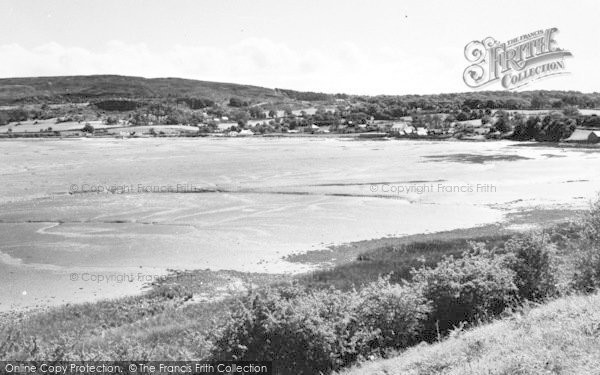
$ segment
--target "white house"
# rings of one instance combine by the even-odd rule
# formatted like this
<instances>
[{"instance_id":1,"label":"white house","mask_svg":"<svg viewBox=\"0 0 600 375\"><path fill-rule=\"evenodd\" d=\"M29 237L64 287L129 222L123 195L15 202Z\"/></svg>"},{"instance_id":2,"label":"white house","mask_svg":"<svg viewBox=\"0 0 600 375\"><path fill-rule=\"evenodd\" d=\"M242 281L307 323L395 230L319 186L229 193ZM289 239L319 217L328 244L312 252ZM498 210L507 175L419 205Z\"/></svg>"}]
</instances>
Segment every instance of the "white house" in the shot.
<instances>
[{"instance_id":1,"label":"white house","mask_svg":"<svg viewBox=\"0 0 600 375\"><path fill-rule=\"evenodd\" d=\"M405 130L409 125L405 122L395 122L397 123L393 123L390 128L390 132L394 134L405 134Z\"/></svg>"}]
</instances>

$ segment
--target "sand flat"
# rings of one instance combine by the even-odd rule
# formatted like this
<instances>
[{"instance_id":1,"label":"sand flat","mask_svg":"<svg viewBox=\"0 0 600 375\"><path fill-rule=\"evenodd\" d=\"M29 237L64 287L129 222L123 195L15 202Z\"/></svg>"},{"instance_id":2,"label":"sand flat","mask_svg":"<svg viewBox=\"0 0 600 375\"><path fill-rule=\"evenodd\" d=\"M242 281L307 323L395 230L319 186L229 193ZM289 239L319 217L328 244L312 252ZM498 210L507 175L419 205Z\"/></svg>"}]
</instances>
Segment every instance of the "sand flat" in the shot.
<instances>
[{"instance_id":1,"label":"sand flat","mask_svg":"<svg viewBox=\"0 0 600 375\"><path fill-rule=\"evenodd\" d=\"M583 208L599 189L600 152L548 147L519 147L510 142L483 142L365 141L314 138L176 139L148 139L7 140L0 142L0 177L4 183L0 196L0 291L1 309L120 296L136 292L143 283L138 280L97 282L69 279L72 273L127 275L132 273L163 274L168 269L232 269L244 271L295 272L306 270L307 266L285 262L281 257L296 252L318 249L338 243L475 226L502 220L506 212L533 207L562 207ZM494 186L494 191L476 191L478 185Z\"/></svg>"}]
</instances>

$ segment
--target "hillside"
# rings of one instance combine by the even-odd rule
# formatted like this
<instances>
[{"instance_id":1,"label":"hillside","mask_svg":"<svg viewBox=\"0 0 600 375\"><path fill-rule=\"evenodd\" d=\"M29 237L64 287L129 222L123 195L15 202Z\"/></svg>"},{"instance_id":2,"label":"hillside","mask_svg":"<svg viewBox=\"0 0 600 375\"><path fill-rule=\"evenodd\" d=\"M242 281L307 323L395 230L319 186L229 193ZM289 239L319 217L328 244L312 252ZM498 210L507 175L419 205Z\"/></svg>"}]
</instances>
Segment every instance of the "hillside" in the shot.
<instances>
[{"instance_id":1,"label":"hillside","mask_svg":"<svg viewBox=\"0 0 600 375\"><path fill-rule=\"evenodd\" d=\"M464 332L460 332L441 342L429 345L425 344L411 348L397 357L389 359L375 361L351 368L340 373L346 375L369 375L392 374L412 375L423 374L473 375L486 374L576 374L587 375L600 373L600 295L596 294L589 296L574 296L562 298L530 310L526 309L507 318Z\"/></svg>"},{"instance_id":2,"label":"hillside","mask_svg":"<svg viewBox=\"0 0 600 375\"><path fill-rule=\"evenodd\" d=\"M216 101L223 101L235 96L252 102L285 100L288 96L281 92L271 89L255 86L174 78L156 78L152 79L137 77L110 75L94 75L92 76L68 76L50 77L8 78L0 79L0 104L48 102L83 101L91 99L112 98L168 98L197 97L206 98Z\"/></svg>"}]
</instances>

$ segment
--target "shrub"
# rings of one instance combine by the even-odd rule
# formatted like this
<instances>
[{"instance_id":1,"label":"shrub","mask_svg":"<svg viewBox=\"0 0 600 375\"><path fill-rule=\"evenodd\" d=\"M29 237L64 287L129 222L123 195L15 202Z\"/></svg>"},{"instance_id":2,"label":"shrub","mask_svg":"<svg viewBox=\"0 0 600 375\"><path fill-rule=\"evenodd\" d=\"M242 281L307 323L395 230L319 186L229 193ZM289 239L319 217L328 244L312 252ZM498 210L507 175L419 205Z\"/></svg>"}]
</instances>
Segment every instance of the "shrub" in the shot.
<instances>
[{"instance_id":1,"label":"shrub","mask_svg":"<svg viewBox=\"0 0 600 375\"><path fill-rule=\"evenodd\" d=\"M581 230L582 234L575 250L574 263L573 287L576 291L589 293L600 289L600 199L597 200L591 204L590 210L586 213L581 222Z\"/></svg>"},{"instance_id":2,"label":"shrub","mask_svg":"<svg viewBox=\"0 0 600 375\"><path fill-rule=\"evenodd\" d=\"M360 291L359 297L360 301L357 308L357 314L363 328L368 332L377 332L370 345L373 349L380 348L384 350L389 349L400 349L414 344L420 337L424 323L430 310L429 302L416 290L407 286L389 283L389 277L370 284Z\"/></svg>"},{"instance_id":3,"label":"shrub","mask_svg":"<svg viewBox=\"0 0 600 375\"><path fill-rule=\"evenodd\" d=\"M600 288L600 245L587 240L581 242L574 256L575 258L574 263L575 263L572 286L575 291L587 293L592 293Z\"/></svg>"},{"instance_id":4,"label":"shrub","mask_svg":"<svg viewBox=\"0 0 600 375\"><path fill-rule=\"evenodd\" d=\"M488 250L481 244L471 244L471 249L464 252L461 258L446 257L434 268L423 268L413 271L414 286L421 290L425 298L431 301L432 311L426 325L428 331L425 338L432 339L436 336L437 331L443 333L463 322L473 322L477 320L498 314L511 304L517 290L513 281L515 272L505 267L505 257L496 254Z\"/></svg>"},{"instance_id":5,"label":"shrub","mask_svg":"<svg viewBox=\"0 0 600 375\"><path fill-rule=\"evenodd\" d=\"M386 280L382 280L360 291L342 292L334 289L315 291L307 291L297 287L263 291L251 294L244 299L223 328L214 345L213 358L220 360L260 360L273 361L276 373L303 374L328 373L372 354L380 355L387 349L402 348L416 341L428 309L424 299L409 288L391 284Z\"/></svg>"},{"instance_id":6,"label":"shrub","mask_svg":"<svg viewBox=\"0 0 600 375\"><path fill-rule=\"evenodd\" d=\"M94 133L95 129L91 124L87 123L86 123L81 131L89 133Z\"/></svg>"},{"instance_id":7,"label":"shrub","mask_svg":"<svg viewBox=\"0 0 600 375\"><path fill-rule=\"evenodd\" d=\"M356 359L362 339L357 331L356 317L353 313L354 296L346 295L332 290L310 293L294 290L290 292L268 290L264 292L248 296L237 310L233 312L230 322L225 327L220 338L216 339L213 358L224 360L261 360L272 361L278 373L312 374L322 372L328 372Z\"/></svg>"},{"instance_id":8,"label":"shrub","mask_svg":"<svg viewBox=\"0 0 600 375\"><path fill-rule=\"evenodd\" d=\"M583 237L590 242L595 243L600 243L600 195L593 203L592 201L589 211L587 211L583 218Z\"/></svg>"},{"instance_id":9,"label":"shrub","mask_svg":"<svg viewBox=\"0 0 600 375\"><path fill-rule=\"evenodd\" d=\"M555 254L555 248L549 240L548 236L542 233L533 233L520 237L516 237L506 242L504 249L507 251L507 266L516 273L514 281L518 291L519 298L535 301L539 301L557 294L557 281L556 277L557 271L554 264Z\"/></svg>"}]
</instances>

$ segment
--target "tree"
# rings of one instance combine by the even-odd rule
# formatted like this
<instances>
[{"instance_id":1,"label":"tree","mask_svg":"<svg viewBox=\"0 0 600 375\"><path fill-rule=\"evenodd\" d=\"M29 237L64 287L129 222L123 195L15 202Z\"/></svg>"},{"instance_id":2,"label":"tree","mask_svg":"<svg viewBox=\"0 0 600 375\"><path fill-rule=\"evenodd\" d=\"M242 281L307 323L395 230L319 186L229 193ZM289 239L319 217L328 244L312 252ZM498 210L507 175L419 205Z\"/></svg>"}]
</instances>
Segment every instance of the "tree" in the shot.
<instances>
[{"instance_id":1,"label":"tree","mask_svg":"<svg viewBox=\"0 0 600 375\"><path fill-rule=\"evenodd\" d=\"M553 119L552 120L550 116L546 116L542 121L543 127L540 133L537 138L542 141L554 142L558 142L562 139L566 138L574 131L575 127L575 120L571 119L566 121L563 119Z\"/></svg>"},{"instance_id":2,"label":"tree","mask_svg":"<svg viewBox=\"0 0 600 375\"><path fill-rule=\"evenodd\" d=\"M84 132L88 133L93 134L95 130L93 126L91 125L92 124L86 123L82 130Z\"/></svg>"},{"instance_id":3,"label":"tree","mask_svg":"<svg viewBox=\"0 0 600 375\"><path fill-rule=\"evenodd\" d=\"M233 112L231 115L231 119L236 122L237 122L240 127L245 127L250 117L247 111L241 110L240 110Z\"/></svg>"},{"instance_id":4,"label":"tree","mask_svg":"<svg viewBox=\"0 0 600 375\"><path fill-rule=\"evenodd\" d=\"M457 114L456 119L456 120L460 122L461 121L465 121L469 119L469 117L467 113L461 111L461 112Z\"/></svg>"},{"instance_id":5,"label":"tree","mask_svg":"<svg viewBox=\"0 0 600 375\"><path fill-rule=\"evenodd\" d=\"M580 113L577 107L573 106L567 106L563 109L562 113L566 116L571 117L579 116L580 114Z\"/></svg>"},{"instance_id":6,"label":"tree","mask_svg":"<svg viewBox=\"0 0 600 375\"><path fill-rule=\"evenodd\" d=\"M232 97L229 101L229 106L232 107L240 107L247 106L248 104L248 103L241 100L242 99Z\"/></svg>"},{"instance_id":7,"label":"tree","mask_svg":"<svg viewBox=\"0 0 600 375\"><path fill-rule=\"evenodd\" d=\"M509 116L508 112L501 110L496 111L496 115L498 118L494 125L495 129L500 132L504 133L512 131L512 127L510 123Z\"/></svg>"},{"instance_id":8,"label":"tree","mask_svg":"<svg viewBox=\"0 0 600 375\"><path fill-rule=\"evenodd\" d=\"M114 125L118 123L118 118L116 117L110 116L106 118L105 123L108 125Z\"/></svg>"},{"instance_id":9,"label":"tree","mask_svg":"<svg viewBox=\"0 0 600 375\"><path fill-rule=\"evenodd\" d=\"M537 116L533 117L531 117L527 119L526 124L526 130L527 134L531 136L531 138L533 138L537 137L541 130L541 126L542 120Z\"/></svg>"},{"instance_id":10,"label":"tree","mask_svg":"<svg viewBox=\"0 0 600 375\"><path fill-rule=\"evenodd\" d=\"M255 106L250 108L249 109L249 113L251 118L256 119L260 119L265 118L264 111L259 107Z\"/></svg>"},{"instance_id":11,"label":"tree","mask_svg":"<svg viewBox=\"0 0 600 375\"><path fill-rule=\"evenodd\" d=\"M533 96L531 100L531 108L536 109L542 109L547 107L549 103L547 99L541 94L538 93Z\"/></svg>"}]
</instances>

